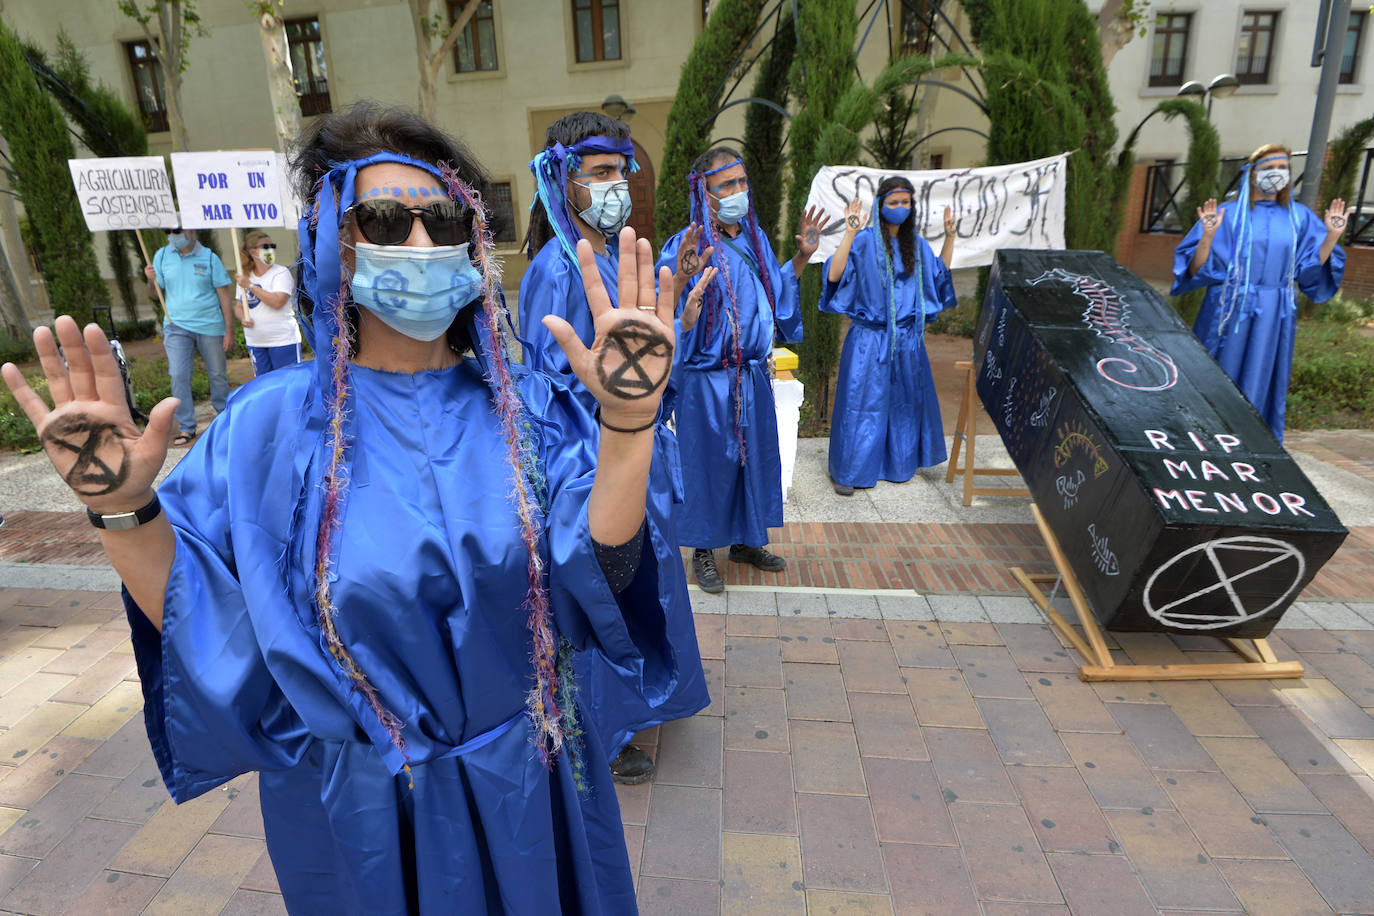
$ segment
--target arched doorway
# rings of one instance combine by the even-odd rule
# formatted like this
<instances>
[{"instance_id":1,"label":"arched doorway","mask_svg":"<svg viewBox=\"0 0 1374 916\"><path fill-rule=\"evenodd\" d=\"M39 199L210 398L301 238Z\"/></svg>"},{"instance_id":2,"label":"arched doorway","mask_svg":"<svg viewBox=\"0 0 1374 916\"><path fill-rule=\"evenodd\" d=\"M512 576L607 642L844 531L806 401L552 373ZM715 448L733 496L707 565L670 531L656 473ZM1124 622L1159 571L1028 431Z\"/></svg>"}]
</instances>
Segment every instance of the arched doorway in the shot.
<instances>
[{"instance_id":1,"label":"arched doorway","mask_svg":"<svg viewBox=\"0 0 1374 916\"><path fill-rule=\"evenodd\" d=\"M655 193L654 167L647 153L639 143L632 140L638 171L628 176L632 210L628 225L634 229L637 237L655 241L654 215Z\"/></svg>"}]
</instances>

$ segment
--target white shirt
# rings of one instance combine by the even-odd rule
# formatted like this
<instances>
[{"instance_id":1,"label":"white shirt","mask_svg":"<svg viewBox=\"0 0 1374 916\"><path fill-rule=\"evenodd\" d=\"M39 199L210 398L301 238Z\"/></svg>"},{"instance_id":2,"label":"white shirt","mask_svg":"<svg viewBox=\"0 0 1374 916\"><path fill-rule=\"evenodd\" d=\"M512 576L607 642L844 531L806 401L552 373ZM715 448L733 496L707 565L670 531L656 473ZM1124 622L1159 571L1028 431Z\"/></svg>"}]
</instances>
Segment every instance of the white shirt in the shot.
<instances>
[{"instance_id":1,"label":"white shirt","mask_svg":"<svg viewBox=\"0 0 1374 916\"><path fill-rule=\"evenodd\" d=\"M256 347L273 347L298 344L302 338L294 314L295 293L294 280L289 269L282 265L274 264L262 276L250 276L251 287L243 293L249 309L248 313L255 325L244 328L246 345ZM274 308L261 302L252 287L275 293L283 292L288 293L290 297L286 305L279 309Z\"/></svg>"}]
</instances>

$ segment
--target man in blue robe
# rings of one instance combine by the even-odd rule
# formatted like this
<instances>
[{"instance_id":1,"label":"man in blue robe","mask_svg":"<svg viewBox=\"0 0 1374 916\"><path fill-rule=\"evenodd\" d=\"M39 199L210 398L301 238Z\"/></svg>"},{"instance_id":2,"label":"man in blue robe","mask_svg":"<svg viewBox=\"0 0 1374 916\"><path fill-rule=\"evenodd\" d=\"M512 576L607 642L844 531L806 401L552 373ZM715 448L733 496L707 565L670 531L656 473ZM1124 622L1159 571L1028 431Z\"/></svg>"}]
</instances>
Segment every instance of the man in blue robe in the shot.
<instances>
[{"instance_id":1,"label":"man in blue robe","mask_svg":"<svg viewBox=\"0 0 1374 916\"><path fill-rule=\"evenodd\" d=\"M569 322L585 345L593 342L593 325L574 248L579 238L592 244L602 281L615 303L618 247L609 243L631 215L627 176L636 167L628 125L599 113L581 112L565 116L548 128L546 148L531 163L539 193L526 241L531 262L521 280L518 309L526 365L557 377L592 411L596 402L573 374L564 351L541 321L550 314ZM634 678L627 678L596 650L580 655L577 662L581 697L596 719L615 781L633 785L651 777L655 767L647 753L629 741L636 732L672 720L691 716L709 703L684 572L679 569L665 574L668 635L677 657L679 677L675 691L658 705L649 705ZM655 446L650 481L650 497L668 518L680 509L681 485L677 440L662 421L655 427ZM671 381L661 418L671 414Z\"/></svg>"},{"instance_id":2,"label":"man in blue robe","mask_svg":"<svg viewBox=\"0 0 1374 916\"><path fill-rule=\"evenodd\" d=\"M721 593L725 583L715 563L714 548L730 546L729 558L772 573L786 569L785 559L767 550L768 530L783 523L780 455L770 365L774 341L795 342L802 340L799 277L819 242L821 211L808 212L800 223L796 254L787 266L780 266L766 235L758 228L746 171L738 152L722 145L702 154L689 175L692 225L670 238L661 250L659 263L673 268L679 307L678 347L674 367L676 431L682 449L685 502L677 518L679 539L693 548L693 573L703 591ZM701 308L688 307L689 296L708 264L720 273L700 300Z\"/></svg>"}]
</instances>

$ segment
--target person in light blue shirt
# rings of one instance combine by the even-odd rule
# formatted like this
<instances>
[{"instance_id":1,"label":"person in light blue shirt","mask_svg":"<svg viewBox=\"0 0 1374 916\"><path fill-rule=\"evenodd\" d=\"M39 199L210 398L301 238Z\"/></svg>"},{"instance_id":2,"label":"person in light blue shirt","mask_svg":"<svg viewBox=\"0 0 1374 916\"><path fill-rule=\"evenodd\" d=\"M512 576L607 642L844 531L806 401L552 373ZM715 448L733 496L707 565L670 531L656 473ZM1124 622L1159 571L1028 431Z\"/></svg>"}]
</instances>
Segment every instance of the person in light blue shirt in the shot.
<instances>
[{"instance_id":1,"label":"person in light blue shirt","mask_svg":"<svg viewBox=\"0 0 1374 916\"><path fill-rule=\"evenodd\" d=\"M178 433L171 442L174 447L188 446L197 433L191 384L195 351L199 351L210 381L212 404L217 413L223 411L228 392L227 354L235 344L232 321L231 281L219 257L196 241L194 229L168 229L168 245L154 253L153 263L145 268L150 295L156 295L153 284L164 290L166 311L163 333L172 393L180 402L175 414Z\"/></svg>"}]
</instances>

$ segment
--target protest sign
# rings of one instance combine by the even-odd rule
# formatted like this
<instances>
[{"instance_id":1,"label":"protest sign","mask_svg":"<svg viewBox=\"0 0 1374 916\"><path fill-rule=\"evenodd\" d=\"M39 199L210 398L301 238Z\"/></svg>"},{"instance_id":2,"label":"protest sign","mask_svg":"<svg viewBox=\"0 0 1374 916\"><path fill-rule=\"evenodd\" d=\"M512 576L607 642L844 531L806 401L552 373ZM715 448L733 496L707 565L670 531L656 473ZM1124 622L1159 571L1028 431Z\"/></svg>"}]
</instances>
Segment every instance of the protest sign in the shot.
<instances>
[{"instance_id":1,"label":"protest sign","mask_svg":"<svg viewBox=\"0 0 1374 916\"><path fill-rule=\"evenodd\" d=\"M163 160L159 156L68 159L75 188L88 229L94 231L169 227L175 224L178 218Z\"/></svg>"},{"instance_id":2,"label":"protest sign","mask_svg":"<svg viewBox=\"0 0 1374 916\"><path fill-rule=\"evenodd\" d=\"M915 189L913 208L917 231L938 253L944 237L943 215L946 205L952 209L957 221L953 268L990 265L997 248L1062 249L1064 244L1066 154L1024 163L957 170L902 171L852 166L823 166L812 181L806 207L820 206L827 215L819 246L809 262L822 264L834 252L843 234L843 216L846 205L857 196L868 215L876 189L884 178L897 175L909 179Z\"/></svg>"},{"instance_id":3,"label":"protest sign","mask_svg":"<svg viewBox=\"0 0 1374 916\"><path fill-rule=\"evenodd\" d=\"M270 149L214 152L173 153L171 157L183 227L199 229L285 226L278 154Z\"/></svg>"}]
</instances>

